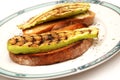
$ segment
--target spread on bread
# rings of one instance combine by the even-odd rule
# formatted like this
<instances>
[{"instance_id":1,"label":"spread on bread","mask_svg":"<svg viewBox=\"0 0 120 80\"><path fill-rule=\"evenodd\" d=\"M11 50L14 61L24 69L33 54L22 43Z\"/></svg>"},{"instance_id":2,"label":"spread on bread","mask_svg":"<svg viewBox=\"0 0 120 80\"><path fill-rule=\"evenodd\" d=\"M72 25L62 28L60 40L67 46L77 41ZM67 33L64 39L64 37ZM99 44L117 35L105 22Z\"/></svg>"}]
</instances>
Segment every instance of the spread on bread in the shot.
<instances>
[{"instance_id":1,"label":"spread on bread","mask_svg":"<svg viewBox=\"0 0 120 80\"><path fill-rule=\"evenodd\" d=\"M36 66L37 65L45 65L52 64L69 60L73 59L80 56L81 55L86 51L87 51L92 44L92 43L94 39L92 38L97 38L99 33L99 29L94 26L95 27L89 27L94 21L95 13L89 10L90 8L90 4L88 3L64 3L58 5L52 9L42 14L39 14L29 19L29 20L22 24L18 25L18 28L22 30L23 34L24 35L17 35L9 39L7 45L7 50L8 48L10 58L15 62L19 64L26 65Z\"/></svg>"}]
</instances>

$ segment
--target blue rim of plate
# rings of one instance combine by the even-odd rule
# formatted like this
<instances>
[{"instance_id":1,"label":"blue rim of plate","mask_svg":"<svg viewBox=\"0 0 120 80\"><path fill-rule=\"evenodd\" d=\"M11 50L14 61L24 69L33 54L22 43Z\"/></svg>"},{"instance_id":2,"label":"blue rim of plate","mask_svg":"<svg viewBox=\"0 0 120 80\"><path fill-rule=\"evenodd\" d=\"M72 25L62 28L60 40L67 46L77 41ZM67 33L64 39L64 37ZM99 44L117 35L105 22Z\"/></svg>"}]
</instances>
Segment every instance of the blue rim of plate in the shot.
<instances>
[{"instance_id":1,"label":"blue rim of plate","mask_svg":"<svg viewBox=\"0 0 120 80\"><path fill-rule=\"evenodd\" d=\"M23 74L10 71L6 70L2 68L0 68L0 74L8 77L17 78L42 78L40 79L44 78L48 78L46 79L51 78L58 77L68 75L70 75L78 72L87 70L89 67L89 69L95 66L96 65L98 65L106 61L116 54L120 51L120 40L113 49L112 49L104 55L93 61L88 63L81 66L79 66L75 68L70 69L58 72L46 74ZM24 13L40 8L47 6L53 5L61 3L72 2L87 2L95 4L100 4L98 5L104 6L113 10L120 15L120 7L117 6L107 2L96 0L60 0L58 1L54 1L40 4L24 9L17 12L13 14L12 14L9 16L0 21L0 27L7 22L16 17Z\"/></svg>"}]
</instances>

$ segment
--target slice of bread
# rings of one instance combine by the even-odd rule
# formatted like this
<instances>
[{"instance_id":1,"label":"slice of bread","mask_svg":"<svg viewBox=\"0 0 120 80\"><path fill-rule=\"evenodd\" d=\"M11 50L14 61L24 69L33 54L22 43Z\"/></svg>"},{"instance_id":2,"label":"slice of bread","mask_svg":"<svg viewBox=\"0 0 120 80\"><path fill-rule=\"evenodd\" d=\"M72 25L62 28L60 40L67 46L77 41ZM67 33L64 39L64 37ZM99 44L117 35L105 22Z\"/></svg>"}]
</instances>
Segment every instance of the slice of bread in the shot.
<instances>
[{"instance_id":1,"label":"slice of bread","mask_svg":"<svg viewBox=\"0 0 120 80\"><path fill-rule=\"evenodd\" d=\"M77 28L82 28L84 26L88 26L92 24L93 24L95 15L95 13L91 11L87 11L86 13L77 15L69 18L58 20L53 21L38 25L28 29L23 30L23 33L26 34L35 34L47 32L53 30L60 29L61 28L70 29L70 30L75 28L71 25L77 24Z\"/></svg>"},{"instance_id":2,"label":"slice of bread","mask_svg":"<svg viewBox=\"0 0 120 80\"><path fill-rule=\"evenodd\" d=\"M80 56L81 55L86 51L87 51L92 44L93 40L94 39L84 39L86 40L82 40L77 42L65 47L59 49L44 53L28 54L17 54L9 53L11 59L15 62L22 65L35 66L42 65L46 65L53 64L65 61L72 59L73 59Z\"/></svg>"}]
</instances>

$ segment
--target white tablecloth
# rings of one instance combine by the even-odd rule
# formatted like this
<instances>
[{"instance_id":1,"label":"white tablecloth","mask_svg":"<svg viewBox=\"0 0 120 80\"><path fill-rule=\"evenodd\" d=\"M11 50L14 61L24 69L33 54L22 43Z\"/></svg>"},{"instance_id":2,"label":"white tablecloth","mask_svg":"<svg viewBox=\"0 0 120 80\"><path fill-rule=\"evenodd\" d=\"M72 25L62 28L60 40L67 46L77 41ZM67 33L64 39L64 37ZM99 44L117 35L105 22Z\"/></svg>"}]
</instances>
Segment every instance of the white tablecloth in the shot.
<instances>
[{"instance_id":1,"label":"white tablecloth","mask_svg":"<svg viewBox=\"0 0 120 80\"><path fill-rule=\"evenodd\" d=\"M116 55L108 61L99 66L96 67L87 71L80 73L70 76L57 79L53 79L56 80L120 80L120 53L119 53ZM0 0L0 20L1 20L11 14L15 12L23 9L37 4L40 3L47 1L52 1L50 0ZM104 1L114 4L118 6L120 6L120 1L118 0L101 0ZM14 80L9 78L8 78L1 76L0 75L0 80Z\"/></svg>"}]
</instances>

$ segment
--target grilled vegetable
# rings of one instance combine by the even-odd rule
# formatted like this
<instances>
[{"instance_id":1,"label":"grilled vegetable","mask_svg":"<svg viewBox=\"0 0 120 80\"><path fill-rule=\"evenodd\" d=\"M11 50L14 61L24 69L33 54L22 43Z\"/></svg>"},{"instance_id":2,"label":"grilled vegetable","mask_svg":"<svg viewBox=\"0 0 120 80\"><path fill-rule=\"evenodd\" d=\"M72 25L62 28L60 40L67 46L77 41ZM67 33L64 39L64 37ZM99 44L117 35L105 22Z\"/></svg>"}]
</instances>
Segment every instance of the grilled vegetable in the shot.
<instances>
[{"instance_id":1,"label":"grilled vegetable","mask_svg":"<svg viewBox=\"0 0 120 80\"><path fill-rule=\"evenodd\" d=\"M87 3L66 3L65 5L65 3L59 6L54 7L56 8L50 10L43 14L35 15L37 16L33 17L25 23L18 25L19 28L24 30L25 29L30 28L38 24L39 24L50 21L62 18L64 18L79 14L80 13L85 13L90 7L91 6Z\"/></svg>"},{"instance_id":2,"label":"grilled vegetable","mask_svg":"<svg viewBox=\"0 0 120 80\"><path fill-rule=\"evenodd\" d=\"M42 52L46 52L60 48L64 47L68 45L83 39L90 38L94 38L98 36L98 29L94 27L89 27L91 28L84 28L78 29L71 31L73 30L59 31L55 31L47 33L39 34L24 35L22 36L16 36L10 39L9 38L8 44L7 46L9 51L15 54L21 54L19 53L23 54L34 53Z\"/></svg>"}]
</instances>

